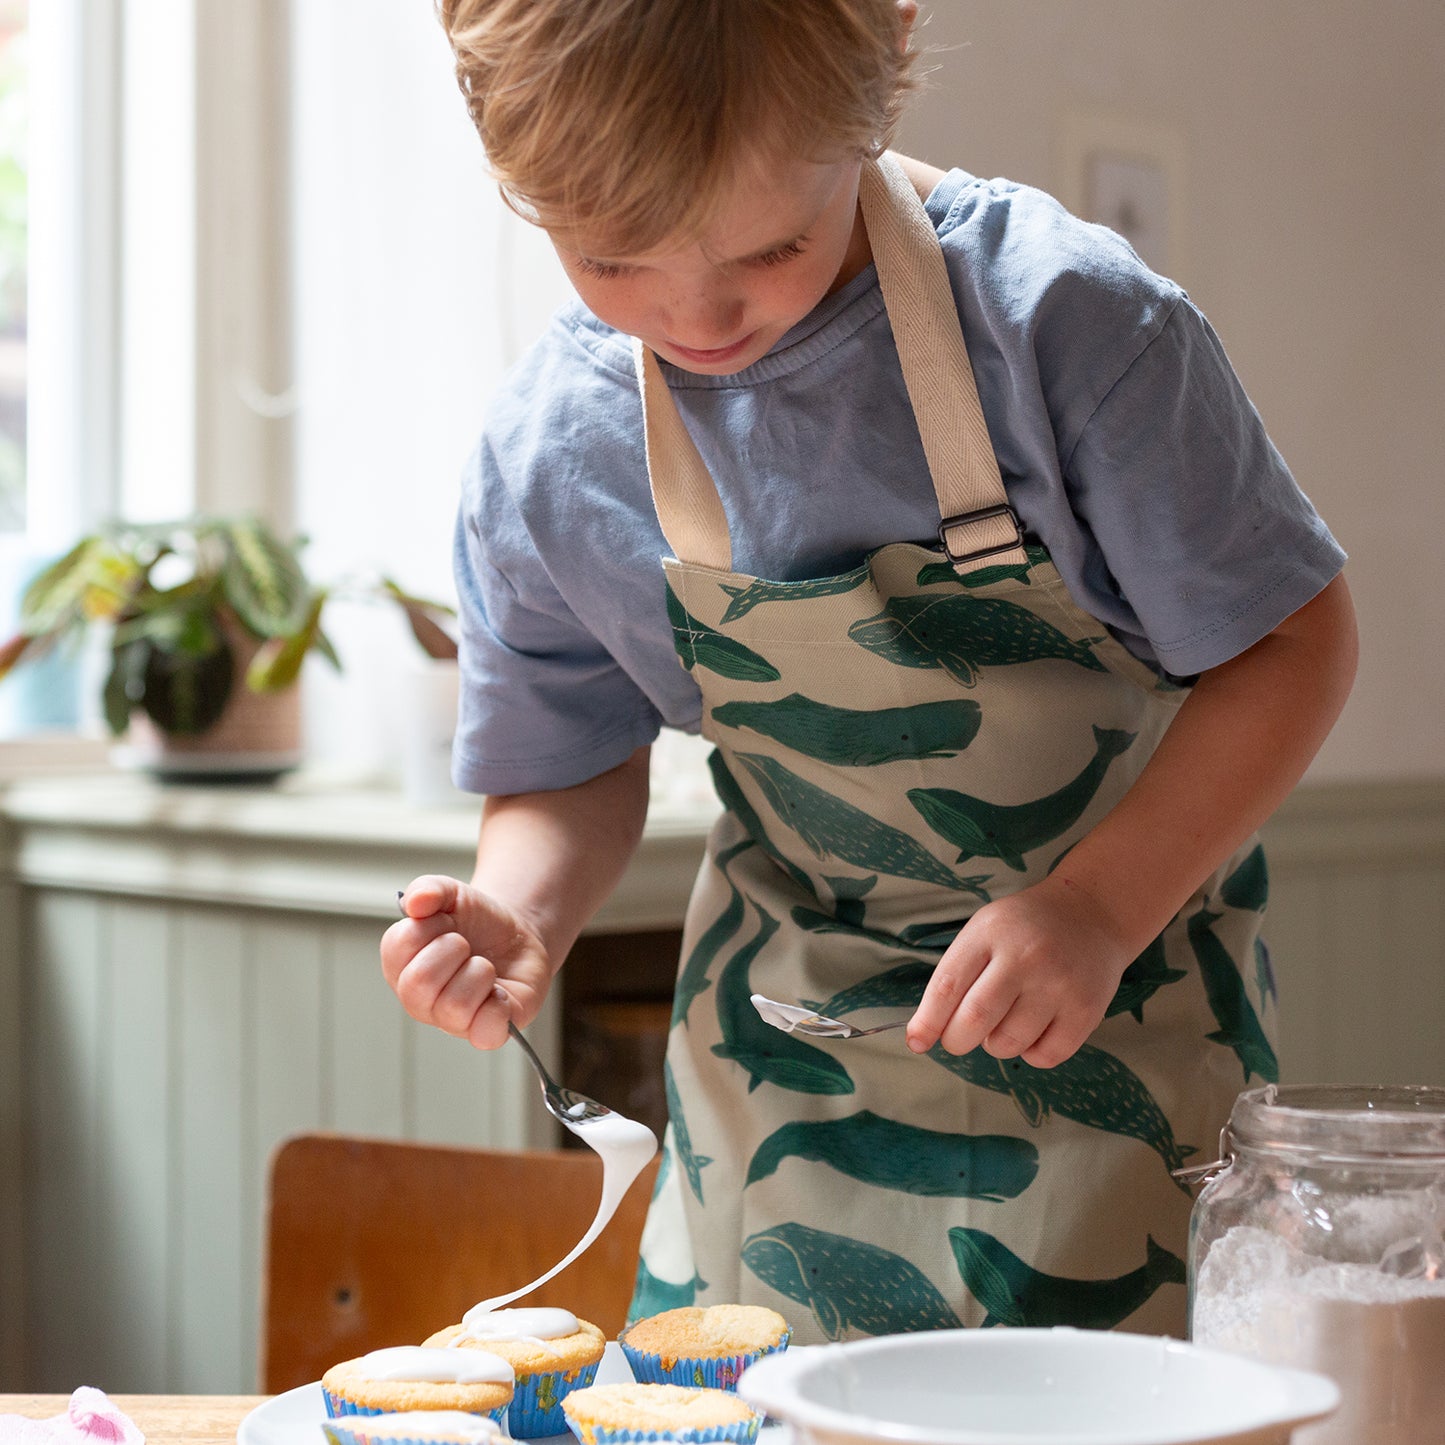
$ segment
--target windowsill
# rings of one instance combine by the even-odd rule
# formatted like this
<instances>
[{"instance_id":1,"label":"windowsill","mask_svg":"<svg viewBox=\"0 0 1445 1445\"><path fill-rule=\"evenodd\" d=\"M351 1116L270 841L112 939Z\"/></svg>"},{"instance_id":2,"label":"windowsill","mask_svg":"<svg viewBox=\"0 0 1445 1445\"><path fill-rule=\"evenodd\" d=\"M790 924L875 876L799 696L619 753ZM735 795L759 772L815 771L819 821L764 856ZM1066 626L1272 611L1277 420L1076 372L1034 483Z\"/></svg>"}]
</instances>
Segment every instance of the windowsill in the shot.
<instances>
[{"instance_id":1,"label":"windowsill","mask_svg":"<svg viewBox=\"0 0 1445 1445\"><path fill-rule=\"evenodd\" d=\"M10 740L0 740L0 785L19 780L96 771L107 767L110 747L108 740L84 737L69 733L37 735Z\"/></svg>"},{"instance_id":2,"label":"windowsill","mask_svg":"<svg viewBox=\"0 0 1445 1445\"><path fill-rule=\"evenodd\" d=\"M394 917L396 891L421 872L470 876L479 810L466 804L426 807L409 804L396 788L302 770L270 785L162 784L142 774L112 768L63 776L11 776L0 788L0 874L27 886L376 917ZM588 930L595 932L673 928L680 923L717 805L662 797L651 809L642 842L619 887Z\"/></svg>"}]
</instances>

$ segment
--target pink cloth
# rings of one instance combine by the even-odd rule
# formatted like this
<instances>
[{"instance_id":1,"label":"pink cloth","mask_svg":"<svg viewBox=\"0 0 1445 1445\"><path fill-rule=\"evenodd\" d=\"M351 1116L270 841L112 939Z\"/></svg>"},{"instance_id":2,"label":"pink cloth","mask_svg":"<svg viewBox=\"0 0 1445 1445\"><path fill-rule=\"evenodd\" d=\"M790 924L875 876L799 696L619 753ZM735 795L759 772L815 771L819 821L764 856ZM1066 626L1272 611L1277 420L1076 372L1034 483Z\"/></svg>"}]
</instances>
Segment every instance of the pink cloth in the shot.
<instances>
[{"instance_id":1,"label":"pink cloth","mask_svg":"<svg viewBox=\"0 0 1445 1445\"><path fill-rule=\"evenodd\" d=\"M83 1385L72 1392L66 1412L46 1419L33 1419L16 1415L0 1415L0 1445L144 1445L144 1436L131 1420L111 1402L104 1391Z\"/></svg>"}]
</instances>

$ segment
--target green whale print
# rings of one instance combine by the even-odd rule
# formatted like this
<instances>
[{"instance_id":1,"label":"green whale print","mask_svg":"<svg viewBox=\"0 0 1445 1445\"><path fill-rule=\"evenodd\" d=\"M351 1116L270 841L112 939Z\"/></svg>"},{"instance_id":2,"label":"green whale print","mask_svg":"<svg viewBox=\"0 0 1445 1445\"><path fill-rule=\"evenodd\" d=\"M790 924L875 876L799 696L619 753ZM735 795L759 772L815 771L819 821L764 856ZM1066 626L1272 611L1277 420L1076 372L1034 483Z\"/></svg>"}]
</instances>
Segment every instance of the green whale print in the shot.
<instances>
[{"instance_id":1,"label":"green whale print","mask_svg":"<svg viewBox=\"0 0 1445 1445\"><path fill-rule=\"evenodd\" d=\"M1143 1005L1161 987L1187 977L1187 971L1169 968L1167 964L1163 934L1155 938L1138 957L1125 969L1117 990L1106 1011L1106 1019L1128 1010L1139 1022L1143 1023Z\"/></svg>"},{"instance_id":2,"label":"green whale print","mask_svg":"<svg viewBox=\"0 0 1445 1445\"><path fill-rule=\"evenodd\" d=\"M910 836L797 775L773 759L754 754L738 754L738 758L758 782L773 809L819 858L835 857L869 871L898 876L974 894L987 900L979 885L988 877L961 877L928 852Z\"/></svg>"},{"instance_id":3,"label":"green whale print","mask_svg":"<svg viewBox=\"0 0 1445 1445\"><path fill-rule=\"evenodd\" d=\"M691 1306L704 1282L695 1274L691 1280L681 1284L665 1281L652 1274L644 1261L639 1260L635 1281L633 1297L628 1309L627 1324L654 1315L669 1309Z\"/></svg>"},{"instance_id":4,"label":"green whale print","mask_svg":"<svg viewBox=\"0 0 1445 1445\"><path fill-rule=\"evenodd\" d=\"M769 1287L811 1310L823 1335L836 1342L852 1335L867 1336L961 1327L961 1321L931 1281L905 1258L865 1242L789 1221L748 1237L742 1248L742 1262Z\"/></svg>"},{"instance_id":5,"label":"green whale print","mask_svg":"<svg viewBox=\"0 0 1445 1445\"><path fill-rule=\"evenodd\" d=\"M1232 908L1263 913L1268 900L1268 870L1263 846L1257 844L1235 870L1228 875L1221 886L1220 897L1225 904Z\"/></svg>"},{"instance_id":6,"label":"green whale print","mask_svg":"<svg viewBox=\"0 0 1445 1445\"><path fill-rule=\"evenodd\" d=\"M905 959L895 966L836 992L829 999L809 1005L826 1014L837 1017L872 1008L916 1008L934 971L933 963Z\"/></svg>"},{"instance_id":7,"label":"green whale print","mask_svg":"<svg viewBox=\"0 0 1445 1445\"><path fill-rule=\"evenodd\" d=\"M966 587L977 588L1011 580L1029 584L1031 567L1050 560L1047 552L1043 547L1029 546L1025 548L1026 564L998 564L977 569L968 573L959 573L952 563L946 561L932 562L921 568L916 577L917 586L926 586L950 581Z\"/></svg>"},{"instance_id":8,"label":"green whale print","mask_svg":"<svg viewBox=\"0 0 1445 1445\"><path fill-rule=\"evenodd\" d=\"M1138 1139L1159 1154L1171 1172L1198 1149L1177 1143L1167 1117L1142 1081L1118 1057L1086 1043L1073 1056L1051 1069L1037 1069L1020 1058L997 1060L980 1048L960 1057L935 1044L927 1056L966 1081L1013 1097L1025 1119L1036 1128L1053 1112L1089 1127ZM1188 1185L1174 1181L1188 1195Z\"/></svg>"},{"instance_id":9,"label":"green whale print","mask_svg":"<svg viewBox=\"0 0 1445 1445\"><path fill-rule=\"evenodd\" d=\"M1095 796L1112 761L1123 754L1135 741L1136 733L1094 726L1095 754L1076 777L1056 791L1034 801L1016 805L995 804L959 791L941 788L915 788L907 791L908 799L934 831L960 850L957 863L973 857L996 857L1018 872L1027 871L1024 854L1058 838L1078 820Z\"/></svg>"},{"instance_id":10,"label":"green whale print","mask_svg":"<svg viewBox=\"0 0 1445 1445\"><path fill-rule=\"evenodd\" d=\"M865 921L865 909L862 903L853 899L839 899L832 914L795 905L790 915L795 926L811 932L824 933L844 933L869 938L886 946L931 953L941 953L956 936L966 920L937 924L909 925L896 934L868 926Z\"/></svg>"},{"instance_id":11,"label":"green whale print","mask_svg":"<svg viewBox=\"0 0 1445 1445\"><path fill-rule=\"evenodd\" d=\"M719 750L714 749L708 756L708 765L715 789L721 803L738 820L749 836L764 852L803 892L816 898L817 891L811 878L773 844L760 817L728 768Z\"/></svg>"},{"instance_id":12,"label":"green whale print","mask_svg":"<svg viewBox=\"0 0 1445 1445\"><path fill-rule=\"evenodd\" d=\"M670 1064L664 1059L664 1089L668 1112L668 1121L672 1131L674 1150L695 1197L700 1204L704 1202L701 1170L713 1162L711 1157L694 1154L685 1115ZM667 1155L662 1168L667 1166ZM658 1188L662 1181L660 1172Z\"/></svg>"},{"instance_id":13,"label":"green whale print","mask_svg":"<svg viewBox=\"0 0 1445 1445\"><path fill-rule=\"evenodd\" d=\"M732 883L727 867L735 857L756 845L750 837L718 853L715 864L729 887L729 899L722 912L698 937L680 969L675 989L670 1026L685 1023L692 1002L712 985L708 973L720 949L736 935L743 925L745 910L744 897Z\"/></svg>"},{"instance_id":14,"label":"green whale print","mask_svg":"<svg viewBox=\"0 0 1445 1445\"><path fill-rule=\"evenodd\" d=\"M714 721L729 727L750 729L804 755L834 766L869 766L897 760L953 757L970 744L980 727L981 707L971 699L944 700L906 707L860 710L835 707L795 693L773 702L732 701L711 709Z\"/></svg>"},{"instance_id":15,"label":"green whale print","mask_svg":"<svg viewBox=\"0 0 1445 1445\"><path fill-rule=\"evenodd\" d=\"M1268 948L1263 938L1256 935L1254 946L1257 990L1262 1001L1277 998L1277 986Z\"/></svg>"},{"instance_id":16,"label":"green whale print","mask_svg":"<svg viewBox=\"0 0 1445 1445\"><path fill-rule=\"evenodd\" d=\"M1068 661L1093 671L1107 671L1085 642L1077 642L1026 608L1002 599L975 597L960 593L945 596L911 595L891 599L880 614L854 623L849 630L850 638L873 653L899 665L917 668L943 668L964 686L974 686L979 668L1053 659Z\"/></svg>"},{"instance_id":17,"label":"green whale print","mask_svg":"<svg viewBox=\"0 0 1445 1445\"><path fill-rule=\"evenodd\" d=\"M722 1042L711 1046L714 1055L740 1064L749 1076L748 1089L750 1093L764 1081L793 1091L812 1094L851 1094L855 1086L845 1067L830 1054L795 1035L783 1032L764 1022L752 1004L749 971L755 956L779 928L776 920L754 905L761 924L753 939L739 948L723 969L718 981L717 1006Z\"/></svg>"},{"instance_id":18,"label":"green whale print","mask_svg":"<svg viewBox=\"0 0 1445 1445\"><path fill-rule=\"evenodd\" d=\"M780 582L754 579L745 587L720 583L722 589L731 599L720 620L723 626L737 620L762 603L774 601L799 601L848 593L861 585L869 578L869 568L864 564L850 572L834 577L798 582Z\"/></svg>"},{"instance_id":19,"label":"green whale print","mask_svg":"<svg viewBox=\"0 0 1445 1445\"><path fill-rule=\"evenodd\" d=\"M1224 915L1203 908L1187 920L1187 934L1199 966L1208 1004L1220 1028L1206 1037L1230 1048L1241 1062L1246 1083L1252 1074L1258 1074L1265 1082L1278 1082L1278 1065L1275 1053L1248 998L1241 975L1228 951L1213 932L1211 925Z\"/></svg>"},{"instance_id":20,"label":"green whale print","mask_svg":"<svg viewBox=\"0 0 1445 1445\"><path fill-rule=\"evenodd\" d=\"M924 1197L970 1198L1000 1201L1017 1197L1033 1180L1038 1170L1038 1151L1030 1142L1009 1136L947 1133L896 1122L865 1110L844 1118L817 1121L799 1120L783 1125L761 1143L750 1161L746 1185L770 1176L788 1157L820 1162L860 1182Z\"/></svg>"},{"instance_id":21,"label":"green whale print","mask_svg":"<svg viewBox=\"0 0 1445 1445\"><path fill-rule=\"evenodd\" d=\"M990 1234L974 1228L950 1227L948 1235L963 1282L987 1312L982 1326L1112 1328L1133 1314L1161 1285L1186 1283L1185 1263L1148 1236L1145 1263L1137 1269L1112 1279L1090 1280L1051 1275L1033 1269Z\"/></svg>"},{"instance_id":22,"label":"green whale print","mask_svg":"<svg viewBox=\"0 0 1445 1445\"><path fill-rule=\"evenodd\" d=\"M777 669L757 652L691 616L669 585L666 590L668 616L673 628L676 649L687 671L699 666L732 680L750 682L778 681L781 676Z\"/></svg>"}]
</instances>

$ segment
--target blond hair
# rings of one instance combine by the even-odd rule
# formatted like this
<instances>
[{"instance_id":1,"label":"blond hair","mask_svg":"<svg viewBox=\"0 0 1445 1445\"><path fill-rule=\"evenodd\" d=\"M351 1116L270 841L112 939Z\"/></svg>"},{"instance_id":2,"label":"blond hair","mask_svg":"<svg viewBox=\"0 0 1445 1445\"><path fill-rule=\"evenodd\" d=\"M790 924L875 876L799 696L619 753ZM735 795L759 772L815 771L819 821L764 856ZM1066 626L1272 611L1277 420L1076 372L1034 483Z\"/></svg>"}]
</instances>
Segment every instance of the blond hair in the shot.
<instances>
[{"instance_id":1,"label":"blond hair","mask_svg":"<svg viewBox=\"0 0 1445 1445\"><path fill-rule=\"evenodd\" d=\"M896 0L436 0L455 57L457 78L492 171L509 205L566 245L583 232L602 255L634 255L700 232L727 185L749 164L783 158L824 161L879 153L889 141L911 79L905 33Z\"/></svg>"}]
</instances>

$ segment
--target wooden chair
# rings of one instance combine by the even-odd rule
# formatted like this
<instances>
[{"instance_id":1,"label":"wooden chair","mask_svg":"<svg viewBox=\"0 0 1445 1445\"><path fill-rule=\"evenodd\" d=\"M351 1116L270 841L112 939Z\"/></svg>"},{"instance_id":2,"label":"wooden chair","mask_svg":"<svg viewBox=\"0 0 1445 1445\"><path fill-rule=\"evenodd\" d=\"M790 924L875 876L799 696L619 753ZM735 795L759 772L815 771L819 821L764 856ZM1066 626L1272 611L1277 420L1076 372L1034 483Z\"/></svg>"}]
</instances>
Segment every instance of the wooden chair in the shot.
<instances>
[{"instance_id":1,"label":"wooden chair","mask_svg":"<svg viewBox=\"0 0 1445 1445\"><path fill-rule=\"evenodd\" d=\"M600 1198L602 1167L598 1155L584 1150L493 1150L437 1146L330 1134L302 1134L283 1143L273 1155L268 1181L259 1373L260 1390L271 1395L318 1379L331 1365L374 1349L420 1342L461 1317L476 1302L528 1283L563 1258L588 1230ZM629 1191L600 1237L564 1271L516 1303L563 1306L615 1337L624 1324L638 1258L642 1226L658 1163L654 1161Z\"/></svg>"}]
</instances>

